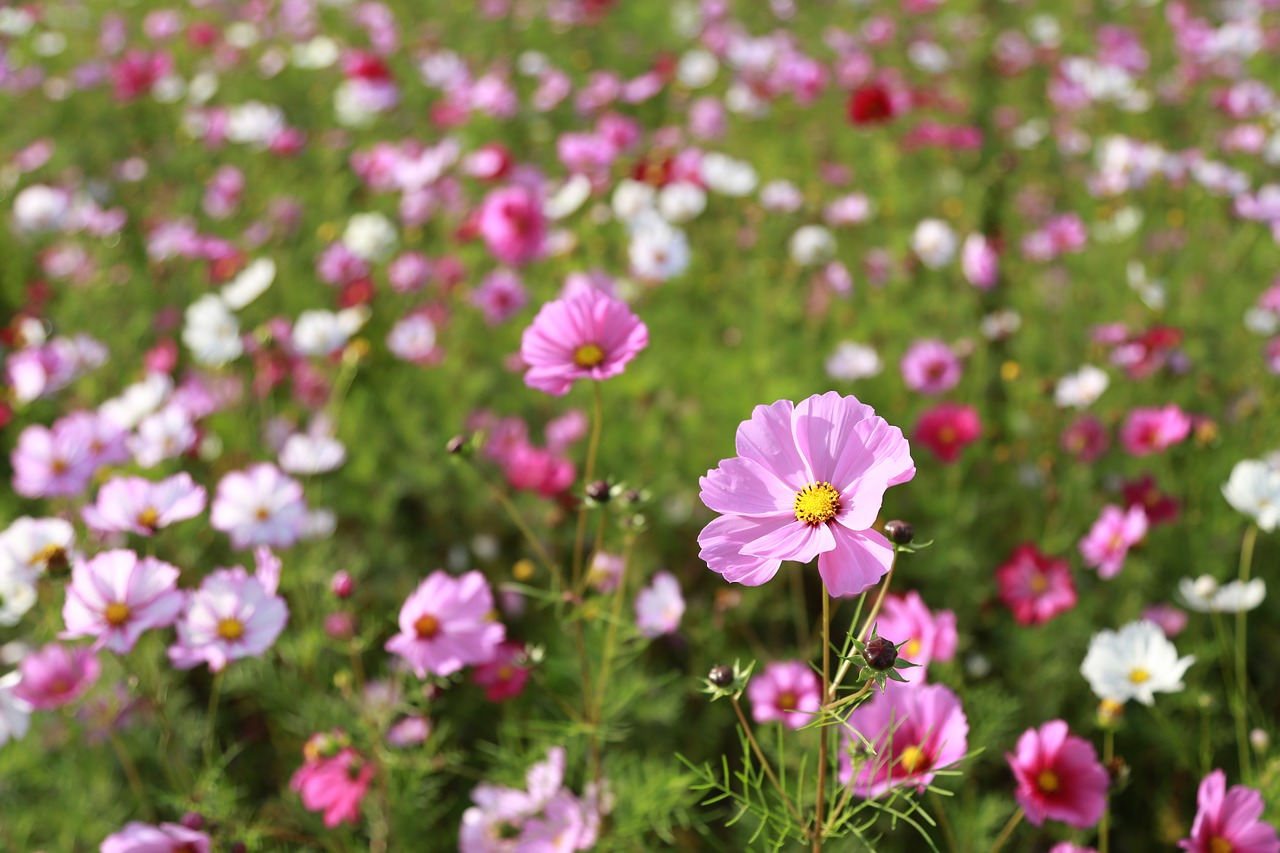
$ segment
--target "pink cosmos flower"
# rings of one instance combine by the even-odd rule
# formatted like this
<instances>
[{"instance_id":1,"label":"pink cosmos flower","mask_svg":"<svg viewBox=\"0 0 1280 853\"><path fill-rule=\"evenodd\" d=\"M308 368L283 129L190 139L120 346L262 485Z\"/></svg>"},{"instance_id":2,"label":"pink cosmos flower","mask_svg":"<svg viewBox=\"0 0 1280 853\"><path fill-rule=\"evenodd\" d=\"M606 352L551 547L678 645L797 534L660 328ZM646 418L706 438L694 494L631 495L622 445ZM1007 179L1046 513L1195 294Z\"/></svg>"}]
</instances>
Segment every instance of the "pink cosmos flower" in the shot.
<instances>
[{"instance_id":1,"label":"pink cosmos flower","mask_svg":"<svg viewBox=\"0 0 1280 853\"><path fill-rule=\"evenodd\" d=\"M953 388L959 383L962 373L961 362L950 347L940 340L924 339L915 342L903 357L900 366L904 382L909 389L925 394L933 395L943 393Z\"/></svg>"},{"instance_id":2,"label":"pink cosmos flower","mask_svg":"<svg viewBox=\"0 0 1280 853\"><path fill-rule=\"evenodd\" d=\"M99 553L91 559L74 564L62 613L66 628L60 638L96 637L95 647L104 647L121 655L130 652L144 630L171 625L182 608L183 594L175 588L180 571L175 567L151 557L138 558L134 552L127 550L112 550Z\"/></svg>"},{"instance_id":3,"label":"pink cosmos flower","mask_svg":"<svg viewBox=\"0 0 1280 853\"><path fill-rule=\"evenodd\" d=\"M1198 791L1196 815L1189 838L1179 842L1181 848L1192 853L1280 853L1280 842L1275 827L1261 820L1264 810L1263 798L1258 791L1241 785L1234 786L1227 790L1223 770L1215 770L1202 780Z\"/></svg>"},{"instance_id":4,"label":"pink cosmos flower","mask_svg":"<svg viewBox=\"0 0 1280 853\"><path fill-rule=\"evenodd\" d=\"M1186 438L1190 434L1191 420L1176 404L1170 404L1162 408L1138 408L1130 411L1120 430L1120 441L1127 452L1136 456L1143 456L1162 451Z\"/></svg>"},{"instance_id":5,"label":"pink cosmos flower","mask_svg":"<svg viewBox=\"0 0 1280 853\"><path fill-rule=\"evenodd\" d=\"M1082 738L1068 734L1068 725L1060 719L1044 723L1039 729L1028 729L1018 740L1016 754L1005 754L1018 783L1016 798L1031 823L1039 827L1047 819L1062 821L1076 828L1088 829L1097 823L1106 807L1110 776L1098 759L1092 744Z\"/></svg>"},{"instance_id":6,"label":"pink cosmos flower","mask_svg":"<svg viewBox=\"0 0 1280 853\"><path fill-rule=\"evenodd\" d=\"M637 628L643 636L652 638L676 632L685 610L685 603L677 578L669 572L662 571L655 574L651 584L637 593L635 601L635 611Z\"/></svg>"},{"instance_id":7,"label":"pink cosmos flower","mask_svg":"<svg viewBox=\"0 0 1280 853\"><path fill-rule=\"evenodd\" d=\"M522 692L530 674L529 666L525 662L527 653L524 642L512 640L505 640L497 646L493 659L476 667L472 674L473 681L485 689L485 698L492 702L500 702L516 697Z\"/></svg>"},{"instance_id":8,"label":"pink cosmos flower","mask_svg":"<svg viewBox=\"0 0 1280 853\"><path fill-rule=\"evenodd\" d=\"M1141 506L1133 506L1126 511L1115 505L1107 505L1084 539L1078 545L1087 566L1096 568L1101 578L1110 579L1120 572L1130 548L1142 541L1149 527L1145 512Z\"/></svg>"},{"instance_id":9,"label":"pink cosmos flower","mask_svg":"<svg viewBox=\"0 0 1280 853\"><path fill-rule=\"evenodd\" d=\"M129 822L122 830L107 837L100 846L100 853L212 853L211 839L205 834L178 824L166 823L154 826L138 822Z\"/></svg>"},{"instance_id":10,"label":"pink cosmos flower","mask_svg":"<svg viewBox=\"0 0 1280 853\"><path fill-rule=\"evenodd\" d=\"M1144 608L1141 618L1157 625L1167 638L1173 639L1186 628L1188 617L1187 612L1173 605L1163 603L1157 603Z\"/></svg>"},{"instance_id":11,"label":"pink cosmos flower","mask_svg":"<svg viewBox=\"0 0 1280 853\"><path fill-rule=\"evenodd\" d=\"M177 642L168 652L172 664L178 669L189 669L206 662L212 672L218 672L233 660L262 655L273 645L288 621L288 609L283 599L276 595L276 575L272 570L251 576L241 566L228 569L218 569L205 577L199 589L189 594L183 614L177 625Z\"/></svg>"},{"instance_id":12,"label":"pink cosmos flower","mask_svg":"<svg viewBox=\"0 0 1280 853\"><path fill-rule=\"evenodd\" d=\"M942 662L951 660L955 655L957 643L956 618L954 612L949 610L932 613L916 591L910 591L904 596L893 595L886 598L877 622L876 633L897 644L906 642L899 648L899 655L909 662L918 664L920 668L903 670L900 674L909 682L923 682L928 664L935 660Z\"/></svg>"},{"instance_id":13,"label":"pink cosmos flower","mask_svg":"<svg viewBox=\"0 0 1280 853\"><path fill-rule=\"evenodd\" d=\"M753 719L759 724L777 720L793 729L798 729L810 723L819 710L821 699L821 684L817 676L807 663L798 660L769 663L760 675L751 679L746 690L751 703Z\"/></svg>"},{"instance_id":14,"label":"pink cosmos flower","mask_svg":"<svg viewBox=\"0 0 1280 853\"><path fill-rule=\"evenodd\" d=\"M1077 845L1071 842L1064 841L1057 844L1050 848L1049 853L1098 853L1094 848L1089 848Z\"/></svg>"},{"instance_id":15,"label":"pink cosmos flower","mask_svg":"<svg viewBox=\"0 0 1280 853\"><path fill-rule=\"evenodd\" d=\"M553 498L561 494L572 485L576 477L576 468L572 461L547 448L541 448L523 441L507 452L501 461L503 472L513 489L533 491L547 498Z\"/></svg>"},{"instance_id":16,"label":"pink cosmos flower","mask_svg":"<svg viewBox=\"0 0 1280 853\"><path fill-rule=\"evenodd\" d=\"M757 587L774 577L784 559L805 563L818 557L818 570L829 593L836 596L857 594L878 582L893 560L893 548L881 534L872 530L887 488L913 479L915 468L903 434L854 397L830 392L794 404L788 399L756 407L750 419L739 425L736 437L737 457L724 460L700 480L702 502L723 516L714 520L699 534L700 558L728 581Z\"/></svg>"},{"instance_id":17,"label":"pink cosmos flower","mask_svg":"<svg viewBox=\"0 0 1280 853\"><path fill-rule=\"evenodd\" d=\"M958 697L943 685L923 685L913 688L895 687L859 706L849 717L848 723L874 746L874 756L863 752L859 738L846 734L846 748L842 751L839 778L843 784L852 785L856 794L865 798L874 798L899 785L914 785L920 792L933 781L936 771L962 759L967 751L968 724Z\"/></svg>"},{"instance_id":18,"label":"pink cosmos flower","mask_svg":"<svg viewBox=\"0 0 1280 853\"><path fill-rule=\"evenodd\" d=\"M978 413L975 407L944 402L938 404L921 415L913 435L913 440L925 446L942 462L949 464L957 461L962 450L980 438L982 429Z\"/></svg>"},{"instance_id":19,"label":"pink cosmos flower","mask_svg":"<svg viewBox=\"0 0 1280 853\"><path fill-rule=\"evenodd\" d=\"M82 515L89 526L100 534L131 532L150 537L159 529L176 522L193 518L204 510L206 502L206 489L195 484L189 474L183 472L158 482L153 482L140 477L116 477L105 483L99 491L96 503L82 508Z\"/></svg>"},{"instance_id":20,"label":"pink cosmos flower","mask_svg":"<svg viewBox=\"0 0 1280 853\"><path fill-rule=\"evenodd\" d=\"M981 234L973 233L966 238L961 251L961 264L962 272L971 285L982 290L989 290L998 282L999 255L991 240Z\"/></svg>"},{"instance_id":21,"label":"pink cosmos flower","mask_svg":"<svg viewBox=\"0 0 1280 853\"><path fill-rule=\"evenodd\" d=\"M510 319L522 309L529 301L528 292L518 276L509 270L496 270L485 277L471 296L471 302L482 311L487 325L498 326Z\"/></svg>"},{"instance_id":22,"label":"pink cosmos flower","mask_svg":"<svg viewBox=\"0 0 1280 853\"><path fill-rule=\"evenodd\" d=\"M271 463L257 463L246 470L227 473L218 484L212 508L211 526L230 535L233 547L240 549L264 544L279 547L288 547L298 540L306 515L306 507L301 485Z\"/></svg>"},{"instance_id":23,"label":"pink cosmos flower","mask_svg":"<svg viewBox=\"0 0 1280 853\"><path fill-rule=\"evenodd\" d=\"M1052 558L1042 553L1030 542L1019 546L1008 559L995 573L1001 600L1012 612L1016 621L1023 626L1041 624L1075 606L1077 597L1068 561L1063 558Z\"/></svg>"},{"instance_id":24,"label":"pink cosmos flower","mask_svg":"<svg viewBox=\"0 0 1280 853\"><path fill-rule=\"evenodd\" d=\"M328 743L333 740L329 734L312 736L307 745L308 761L295 772L290 781L290 788L299 792L304 806L310 811L324 813L324 825L332 829L345 821L355 825L360 820L360 806L374 773L374 766L362 758L354 749L347 747L327 755L311 746L319 737Z\"/></svg>"},{"instance_id":25,"label":"pink cosmos flower","mask_svg":"<svg viewBox=\"0 0 1280 853\"><path fill-rule=\"evenodd\" d=\"M55 643L51 643L25 656L20 665L21 679L12 694L40 711L61 707L75 701L98 680L101 666L92 649L83 647L73 648Z\"/></svg>"},{"instance_id":26,"label":"pink cosmos flower","mask_svg":"<svg viewBox=\"0 0 1280 853\"><path fill-rule=\"evenodd\" d=\"M1064 429L1060 441L1061 448L1083 463L1090 463L1101 457L1109 445L1109 437L1105 427L1094 415L1084 415L1074 421Z\"/></svg>"},{"instance_id":27,"label":"pink cosmos flower","mask_svg":"<svg viewBox=\"0 0 1280 853\"><path fill-rule=\"evenodd\" d=\"M535 259L542 254L546 236L546 224L538 194L527 186L514 185L491 191L484 199L476 217L475 226L490 252L501 262L513 265L522 265Z\"/></svg>"},{"instance_id":28,"label":"pink cosmos flower","mask_svg":"<svg viewBox=\"0 0 1280 853\"><path fill-rule=\"evenodd\" d=\"M493 594L484 575L475 570L455 579L443 570L437 570L427 577L406 600L399 614L400 633L386 642L385 649L404 658L421 679L429 674L447 676L468 665L482 664L493 660L505 636L505 627L490 616L494 608Z\"/></svg>"},{"instance_id":29,"label":"pink cosmos flower","mask_svg":"<svg viewBox=\"0 0 1280 853\"><path fill-rule=\"evenodd\" d=\"M573 297L546 303L523 333L520 356L529 369L524 376L526 385L556 396L564 395L575 380L583 379L603 380L620 374L628 363L648 345L648 329L626 304L592 288Z\"/></svg>"},{"instance_id":30,"label":"pink cosmos flower","mask_svg":"<svg viewBox=\"0 0 1280 853\"><path fill-rule=\"evenodd\" d=\"M70 423L59 421L52 429L37 425L28 426L20 434L11 457L13 472L13 489L21 496L30 498L76 496L85 489L97 466L90 450L89 437Z\"/></svg>"}]
</instances>

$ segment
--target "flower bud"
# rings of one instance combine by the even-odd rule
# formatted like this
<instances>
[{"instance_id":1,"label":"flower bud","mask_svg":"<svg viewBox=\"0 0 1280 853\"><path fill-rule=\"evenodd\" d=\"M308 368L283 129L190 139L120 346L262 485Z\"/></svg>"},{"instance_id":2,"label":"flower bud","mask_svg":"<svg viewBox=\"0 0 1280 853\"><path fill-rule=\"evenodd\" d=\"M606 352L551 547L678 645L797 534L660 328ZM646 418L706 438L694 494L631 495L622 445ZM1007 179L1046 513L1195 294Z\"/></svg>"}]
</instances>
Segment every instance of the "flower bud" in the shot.
<instances>
[{"instance_id":1,"label":"flower bud","mask_svg":"<svg viewBox=\"0 0 1280 853\"><path fill-rule=\"evenodd\" d=\"M461 455L466 456L469 448L469 437L464 435L456 435L447 442L446 446L447 452L453 455Z\"/></svg>"},{"instance_id":2,"label":"flower bud","mask_svg":"<svg viewBox=\"0 0 1280 853\"><path fill-rule=\"evenodd\" d=\"M602 479L596 480L587 485L586 490L586 495L592 500L599 503L607 503L611 495L609 483Z\"/></svg>"},{"instance_id":3,"label":"flower bud","mask_svg":"<svg viewBox=\"0 0 1280 853\"><path fill-rule=\"evenodd\" d=\"M734 680L734 673L731 667L723 665L717 665L712 668L708 675L708 680L717 687L725 688L731 685Z\"/></svg>"},{"instance_id":4,"label":"flower bud","mask_svg":"<svg viewBox=\"0 0 1280 853\"><path fill-rule=\"evenodd\" d=\"M341 599L346 599L352 594L354 587L354 583L352 578L349 573L344 570L340 570L331 577L330 588L332 593Z\"/></svg>"},{"instance_id":5,"label":"flower bud","mask_svg":"<svg viewBox=\"0 0 1280 853\"><path fill-rule=\"evenodd\" d=\"M914 528L910 523L899 520L894 520L886 523L884 529L890 541L897 545L906 545L911 543L914 537Z\"/></svg>"},{"instance_id":6,"label":"flower bud","mask_svg":"<svg viewBox=\"0 0 1280 853\"><path fill-rule=\"evenodd\" d=\"M1249 732L1249 740L1254 750L1259 753L1266 752L1270 744L1270 738L1267 732L1260 728L1256 728Z\"/></svg>"},{"instance_id":7,"label":"flower bud","mask_svg":"<svg viewBox=\"0 0 1280 853\"><path fill-rule=\"evenodd\" d=\"M200 813L192 811L188 811L180 818L180 824L186 828L195 831L200 831L203 827L205 822L203 817Z\"/></svg>"},{"instance_id":8,"label":"flower bud","mask_svg":"<svg viewBox=\"0 0 1280 853\"><path fill-rule=\"evenodd\" d=\"M898 654L895 645L891 642L881 637L873 637L865 646L865 650L863 656L867 663L872 669L885 670L892 668L897 660Z\"/></svg>"}]
</instances>

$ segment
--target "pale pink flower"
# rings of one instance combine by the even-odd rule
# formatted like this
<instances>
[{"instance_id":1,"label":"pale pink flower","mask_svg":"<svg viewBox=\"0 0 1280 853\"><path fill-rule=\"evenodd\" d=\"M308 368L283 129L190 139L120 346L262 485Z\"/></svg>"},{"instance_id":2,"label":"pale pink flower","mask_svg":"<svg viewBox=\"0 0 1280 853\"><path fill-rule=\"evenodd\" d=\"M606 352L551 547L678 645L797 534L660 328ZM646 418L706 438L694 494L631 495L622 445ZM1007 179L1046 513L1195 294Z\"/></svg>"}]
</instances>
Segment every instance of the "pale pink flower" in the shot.
<instances>
[{"instance_id":1,"label":"pale pink flower","mask_svg":"<svg viewBox=\"0 0 1280 853\"><path fill-rule=\"evenodd\" d=\"M404 658L421 679L430 674L446 677L468 665L482 664L492 660L505 637L505 626L492 619L494 604L492 592L483 574L473 570L456 579L443 570L437 570L427 577L406 600L399 614L400 632L387 641L385 649Z\"/></svg>"},{"instance_id":2,"label":"pale pink flower","mask_svg":"<svg viewBox=\"0 0 1280 853\"><path fill-rule=\"evenodd\" d=\"M1082 738L1069 734L1067 724L1059 719L1044 724L1038 729L1028 729L1018 740L1016 753L1005 756L1018 782L1016 798L1031 823L1038 826L1048 819L1061 821L1081 829L1090 828L1097 823L1106 807L1110 776L1098 759L1092 744Z\"/></svg>"},{"instance_id":3,"label":"pale pink flower","mask_svg":"<svg viewBox=\"0 0 1280 853\"><path fill-rule=\"evenodd\" d=\"M1136 505L1125 510L1115 505L1107 505L1084 539L1078 545L1087 566L1096 568L1101 578L1110 579L1119 573L1130 549L1145 538L1149 526L1146 514L1142 507Z\"/></svg>"},{"instance_id":4,"label":"pale pink flower","mask_svg":"<svg viewBox=\"0 0 1280 853\"><path fill-rule=\"evenodd\" d=\"M206 504L206 492L203 487L195 484L189 474L183 472L154 483L141 477L115 477L101 487L95 504L86 506L81 510L85 522L98 533L116 533L131 532L150 537L159 529L179 521L190 519L202 513Z\"/></svg>"},{"instance_id":5,"label":"pale pink flower","mask_svg":"<svg viewBox=\"0 0 1280 853\"><path fill-rule=\"evenodd\" d=\"M240 549L263 544L286 548L298 540L306 515L306 506L301 485L270 463L258 463L245 470L228 473L219 481L211 512L211 526L230 535L233 547Z\"/></svg>"},{"instance_id":6,"label":"pale pink flower","mask_svg":"<svg viewBox=\"0 0 1280 853\"><path fill-rule=\"evenodd\" d=\"M92 649L83 647L74 648L55 643L51 643L26 655L20 665L21 679L12 694L38 710L49 710L69 704L77 699L97 681L101 667Z\"/></svg>"},{"instance_id":7,"label":"pale pink flower","mask_svg":"<svg viewBox=\"0 0 1280 853\"><path fill-rule=\"evenodd\" d=\"M635 609L637 628L643 636L652 638L675 632L678 628L685 609L685 602L681 592L679 581L669 572L664 571L656 573L650 585L636 594Z\"/></svg>"},{"instance_id":8,"label":"pale pink flower","mask_svg":"<svg viewBox=\"0 0 1280 853\"><path fill-rule=\"evenodd\" d=\"M212 853L211 839L204 833L189 829L181 824L167 823L156 826L131 821L121 830L107 837L100 846L100 853Z\"/></svg>"},{"instance_id":9,"label":"pale pink flower","mask_svg":"<svg viewBox=\"0 0 1280 853\"><path fill-rule=\"evenodd\" d=\"M729 581L757 587L773 578L784 560L806 563L818 557L818 570L829 593L836 596L857 594L878 582L892 562L893 548L881 534L873 530L886 488L911 480L916 470L903 434L854 397L830 392L793 404L789 399L756 408L750 419L739 426L736 438L737 457L726 460L700 480L701 498L710 509L724 514L707 525L699 537L701 559Z\"/></svg>"},{"instance_id":10,"label":"pale pink flower","mask_svg":"<svg viewBox=\"0 0 1280 853\"><path fill-rule=\"evenodd\" d=\"M570 298L546 303L523 333L520 356L529 369L524 376L526 385L556 396L563 396L577 379L603 380L621 374L625 367L648 343L648 329L626 304L593 288Z\"/></svg>"},{"instance_id":11,"label":"pale pink flower","mask_svg":"<svg viewBox=\"0 0 1280 853\"><path fill-rule=\"evenodd\" d=\"M794 730L811 723L821 707L821 684L819 678L807 663L797 660L773 662L767 665L761 674L751 679L747 688L747 695L751 702L753 719L759 724L777 720Z\"/></svg>"},{"instance_id":12,"label":"pale pink flower","mask_svg":"<svg viewBox=\"0 0 1280 853\"><path fill-rule=\"evenodd\" d=\"M175 620L183 605L183 594L175 588L180 571L175 567L151 557L138 558L134 552L127 550L113 550L99 553L91 559L74 564L62 613L66 628L61 638L96 637L96 644L119 654L129 653L144 630L168 626Z\"/></svg>"},{"instance_id":13,"label":"pale pink flower","mask_svg":"<svg viewBox=\"0 0 1280 853\"><path fill-rule=\"evenodd\" d=\"M950 347L940 340L925 339L914 342L901 361L900 367L904 382L909 389L928 395L940 394L953 388L959 383L962 373L961 362Z\"/></svg>"},{"instance_id":14,"label":"pale pink flower","mask_svg":"<svg viewBox=\"0 0 1280 853\"><path fill-rule=\"evenodd\" d=\"M276 575L268 572L265 577L249 575L241 566L228 569L219 569L206 576L199 589L189 594L182 616L177 624L177 643L169 648L169 658L176 668L189 669L206 662L212 672L219 672L229 662L243 658L260 656L272 646L283 630L288 619L288 609L283 599L275 594Z\"/></svg>"}]
</instances>

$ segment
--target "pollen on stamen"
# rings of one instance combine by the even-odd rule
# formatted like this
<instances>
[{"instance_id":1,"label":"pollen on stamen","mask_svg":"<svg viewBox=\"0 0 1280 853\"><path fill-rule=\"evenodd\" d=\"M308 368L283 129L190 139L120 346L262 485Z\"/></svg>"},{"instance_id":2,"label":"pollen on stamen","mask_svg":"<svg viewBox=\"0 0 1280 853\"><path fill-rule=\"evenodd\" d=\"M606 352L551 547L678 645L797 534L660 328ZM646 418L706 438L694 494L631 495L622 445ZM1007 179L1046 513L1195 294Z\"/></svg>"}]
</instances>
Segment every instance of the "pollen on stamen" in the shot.
<instances>
[{"instance_id":1,"label":"pollen on stamen","mask_svg":"<svg viewBox=\"0 0 1280 853\"><path fill-rule=\"evenodd\" d=\"M579 346L575 351L573 357L574 364L581 368L591 368L600 365L605 359L605 354L602 348L597 344L589 343Z\"/></svg>"},{"instance_id":2,"label":"pollen on stamen","mask_svg":"<svg viewBox=\"0 0 1280 853\"><path fill-rule=\"evenodd\" d=\"M796 494L794 508L796 519L811 525L815 525L828 522L835 518L841 508L839 492L828 482L810 483Z\"/></svg>"}]
</instances>

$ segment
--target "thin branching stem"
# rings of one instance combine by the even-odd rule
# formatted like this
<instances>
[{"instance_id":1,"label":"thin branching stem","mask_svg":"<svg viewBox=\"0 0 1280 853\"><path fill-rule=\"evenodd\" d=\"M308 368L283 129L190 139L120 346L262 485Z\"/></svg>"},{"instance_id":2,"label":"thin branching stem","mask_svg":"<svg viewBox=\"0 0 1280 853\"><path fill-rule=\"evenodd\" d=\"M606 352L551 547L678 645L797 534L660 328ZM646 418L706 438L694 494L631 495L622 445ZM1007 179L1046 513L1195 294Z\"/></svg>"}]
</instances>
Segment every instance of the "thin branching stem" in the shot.
<instances>
[{"instance_id":1,"label":"thin branching stem","mask_svg":"<svg viewBox=\"0 0 1280 853\"><path fill-rule=\"evenodd\" d=\"M1247 714L1248 692L1247 657L1247 611L1242 607L1236 615L1235 657L1236 673L1236 693L1233 704L1241 764L1241 774L1246 784L1252 784L1253 775L1247 740ZM1257 524L1250 524L1244 533L1239 566L1239 580L1242 585L1249 583L1252 559L1258 531Z\"/></svg>"},{"instance_id":2,"label":"thin branching stem","mask_svg":"<svg viewBox=\"0 0 1280 853\"><path fill-rule=\"evenodd\" d=\"M1009 839L1014 830L1026 814L1020 806L1018 809L1006 824L991 849L991 853L997 853Z\"/></svg>"},{"instance_id":3,"label":"thin branching stem","mask_svg":"<svg viewBox=\"0 0 1280 853\"><path fill-rule=\"evenodd\" d=\"M812 853L821 853L823 842L826 774L828 767L829 732L825 722L821 722L818 729L819 739L819 757L815 816L812 837ZM831 681L830 664L830 598L824 582L822 592L822 669L823 683L822 700L819 711L821 716L830 698Z\"/></svg>"},{"instance_id":4,"label":"thin branching stem","mask_svg":"<svg viewBox=\"0 0 1280 853\"><path fill-rule=\"evenodd\" d=\"M754 735L752 729L743 712L736 696L730 696L730 699L746 737L757 759L761 764L763 770L799 827L803 828L805 823L798 810L792 802L777 777Z\"/></svg>"}]
</instances>

